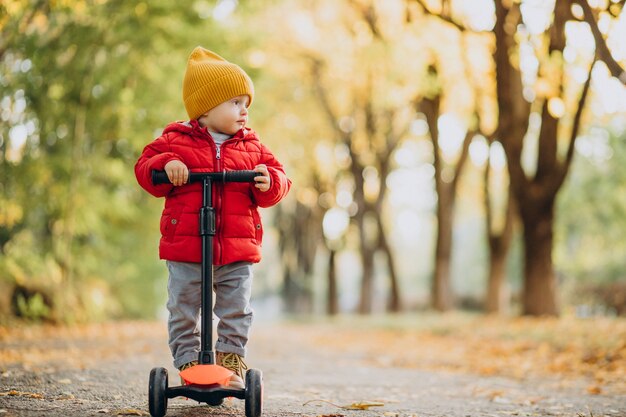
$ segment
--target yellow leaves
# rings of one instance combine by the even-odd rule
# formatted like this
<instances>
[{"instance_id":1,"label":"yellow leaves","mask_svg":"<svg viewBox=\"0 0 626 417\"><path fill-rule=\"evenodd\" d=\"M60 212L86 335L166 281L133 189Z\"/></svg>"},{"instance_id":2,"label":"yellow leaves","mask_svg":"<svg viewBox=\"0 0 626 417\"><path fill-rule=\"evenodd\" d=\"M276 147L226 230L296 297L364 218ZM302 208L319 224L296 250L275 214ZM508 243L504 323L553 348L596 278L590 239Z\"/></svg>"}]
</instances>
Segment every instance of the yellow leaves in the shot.
<instances>
[{"instance_id":1,"label":"yellow leaves","mask_svg":"<svg viewBox=\"0 0 626 417\"><path fill-rule=\"evenodd\" d=\"M331 402L327 400L321 399L317 399L313 400L309 400L302 405L306 405L310 403L317 402L322 402L327 403L338 408L349 410L368 410L373 407L380 407L385 405L384 403L376 401L372 401L356 402L350 404L344 405L338 405Z\"/></svg>"},{"instance_id":2,"label":"yellow leaves","mask_svg":"<svg viewBox=\"0 0 626 417\"><path fill-rule=\"evenodd\" d=\"M141 17L145 15L148 9L148 5L144 2L140 2L135 8L135 12L138 17Z\"/></svg>"},{"instance_id":3,"label":"yellow leaves","mask_svg":"<svg viewBox=\"0 0 626 417\"><path fill-rule=\"evenodd\" d=\"M119 416L121 415L124 416L141 416L148 415L140 410L131 408L125 408L127 409L123 409L114 411L114 415L115 414Z\"/></svg>"},{"instance_id":4,"label":"yellow leaves","mask_svg":"<svg viewBox=\"0 0 626 417\"><path fill-rule=\"evenodd\" d=\"M62 84L56 83L49 86L48 91L48 97L52 100L58 100L62 98L65 93L65 88Z\"/></svg>"},{"instance_id":5,"label":"yellow leaves","mask_svg":"<svg viewBox=\"0 0 626 417\"><path fill-rule=\"evenodd\" d=\"M11 390L7 392L2 392L0 393L0 397L7 396L16 396L35 399L41 399L45 398L41 394L37 393L25 392L15 390Z\"/></svg>"},{"instance_id":6,"label":"yellow leaves","mask_svg":"<svg viewBox=\"0 0 626 417\"><path fill-rule=\"evenodd\" d=\"M146 340L161 340L167 336L160 322L113 322L100 324L67 326L43 325L17 326L0 326L0 341L13 340L21 340L20 344L4 344L0 352L0 369L19 362L24 369L31 370L36 370L48 363L55 363L68 369L82 369L95 366L103 360L113 357L133 355L140 351L144 355L151 355L161 347L157 342L146 343ZM83 340L91 340L94 344L90 349L90 355L84 355L78 346ZM63 343L50 343L51 340L63 340ZM76 380L68 380L76 384Z\"/></svg>"},{"instance_id":7,"label":"yellow leaves","mask_svg":"<svg viewBox=\"0 0 626 417\"><path fill-rule=\"evenodd\" d=\"M76 44L72 44L59 54L56 58L58 67L62 67L67 66L73 60L76 55L78 48ZM56 97L49 96L54 99Z\"/></svg>"},{"instance_id":8,"label":"yellow leaves","mask_svg":"<svg viewBox=\"0 0 626 417\"><path fill-rule=\"evenodd\" d=\"M349 405L345 406L340 407L348 410L368 410L373 407L379 407L384 406L384 403L380 402L359 402L357 403L353 403Z\"/></svg>"},{"instance_id":9,"label":"yellow leaves","mask_svg":"<svg viewBox=\"0 0 626 417\"><path fill-rule=\"evenodd\" d=\"M564 116L566 110L564 101L559 97L551 97L548 101L548 110L551 115L556 119L560 118Z\"/></svg>"},{"instance_id":10,"label":"yellow leaves","mask_svg":"<svg viewBox=\"0 0 626 417\"><path fill-rule=\"evenodd\" d=\"M0 226L7 228L11 228L17 223L22 220L23 215L23 211L22 207L13 201L3 201L2 204L3 207L0 211Z\"/></svg>"},{"instance_id":11,"label":"yellow leaves","mask_svg":"<svg viewBox=\"0 0 626 417\"><path fill-rule=\"evenodd\" d=\"M515 319L477 318L470 322L457 318L450 321L442 317L431 323L390 329L379 326L369 330L366 335L357 329L350 330L342 329L340 335L319 337L318 342L336 349L357 349L376 366L390 366L442 370L504 376L520 379L550 375L560 377L565 382L574 378L590 378L589 393L613 394L626 392L626 332L626 319L597 319L585 321L572 318L556 319L537 319L519 318ZM365 346L358 342L365 338L369 341ZM417 323L429 319L415 317Z\"/></svg>"},{"instance_id":12,"label":"yellow leaves","mask_svg":"<svg viewBox=\"0 0 626 417\"><path fill-rule=\"evenodd\" d=\"M596 384L594 384L587 387L587 392L590 394L594 395L598 395L602 394L602 387Z\"/></svg>"},{"instance_id":13,"label":"yellow leaves","mask_svg":"<svg viewBox=\"0 0 626 417\"><path fill-rule=\"evenodd\" d=\"M480 366L478 370L479 374L487 376L494 375L498 374L498 368L495 366L488 364L487 365L481 366Z\"/></svg>"},{"instance_id":14,"label":"yellow leaves","mask_svg":"<svg viewBox=\"0 0 626 417\"><path fill-rule=\"evenodd\" d=\"M552 86L548 80L543 78L539 78L536 82L535 84L535 88L534 89L537 97L547 97L555 94L554 90Z\"/></svg>"},{"instance_id":15,"label":"yellow leaves","mask_svg":"<svg viewBox=\"0 0 626 417\"><path fill-rule=\"evenodd\" d=\"M132 408L125 408L117 410L110 410L105 408L103 409L97 410L97 413L104 414L112 414L118 416L147 416L148 414L140 410Z\"/></svg>"},{"instance_id":16,"label":"yellow leaves","mask_svg":"<svg viewBox=\"0 0 626 417\"><path fill-rule=\"evenodd\" d=\"M35 30L40 33L44 33L48 30L49 24L48 26L49 21L47 15L46 15L42 13L38 13L33 19L32 24L30 29Z\"/></svg>"},{"instance_id":17,"label":"yellow leaves","mask_svg":"<svg viewBox=\"0 0 626 417\"><path fill-rule=\"evenodd\" d=\"M563 73L563 67L564 61L562 53L559 51L553 51L545 61L541 63L539 75L535 88L535 91L538 97L543 97L548 98L559 97L562 83Z\"/></svg>"}]
</instances>

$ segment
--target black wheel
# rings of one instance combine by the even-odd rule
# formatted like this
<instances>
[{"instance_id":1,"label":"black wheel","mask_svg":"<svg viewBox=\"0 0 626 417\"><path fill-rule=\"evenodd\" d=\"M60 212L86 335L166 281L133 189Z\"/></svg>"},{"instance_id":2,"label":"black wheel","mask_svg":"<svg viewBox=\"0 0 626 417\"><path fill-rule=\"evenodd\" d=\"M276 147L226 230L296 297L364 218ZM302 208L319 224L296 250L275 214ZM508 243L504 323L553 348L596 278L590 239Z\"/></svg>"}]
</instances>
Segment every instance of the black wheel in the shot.
<instances>
[{"instance_id":1,"label":"black wheel","mask_svg":"<svg viewBox=\"0 0 626 417\"><path fill-rule=\"evenodd\" d=\"M262 374L261 370L251 369L246 372L245 401L245 413L246 417L260 417L262 413L262 399L263 395Z\"/></svg>"},{"instance_id":2,"label":"black wheel","mask_svg":"<svg viewBox=\"0 0 626 417\"><path fill-rule=\"evenodd\" d=\"M150 415L154 417L161 417L165 416L167 408L167 403L168 399L166 393L168 386L168 371L164 368L153 368L150 373L149 384L149 407Z\"/></svg>"}]
</instances>

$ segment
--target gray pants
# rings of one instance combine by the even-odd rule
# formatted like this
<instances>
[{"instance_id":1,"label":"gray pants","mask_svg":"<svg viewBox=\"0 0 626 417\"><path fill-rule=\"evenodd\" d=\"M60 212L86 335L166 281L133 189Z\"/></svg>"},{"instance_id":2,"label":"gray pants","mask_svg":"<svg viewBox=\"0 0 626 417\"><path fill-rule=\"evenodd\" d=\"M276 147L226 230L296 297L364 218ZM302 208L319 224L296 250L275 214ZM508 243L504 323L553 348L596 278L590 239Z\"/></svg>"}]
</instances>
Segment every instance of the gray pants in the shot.
<instances>
[{"instance_id":1,"label":"gray pants","mask_svg":"<svg viewBox=\"0 0 626 417\"><path fill-rule=\"evenodd\" d=\"M184 364L197 359L200 347L201 264L166 261L169 272L167 307L169 311L168 327L169 333L169 346L174 359L174 365L177 369ZM226 353L235 353L245 357L249 330L252 322L253 311L250 305L252 278L252 264L248 262L238 262L214 267L213 286L215 293L214 313L219 319L217 330L218 336L214 350Z\"/></svg>"}]
</instances>

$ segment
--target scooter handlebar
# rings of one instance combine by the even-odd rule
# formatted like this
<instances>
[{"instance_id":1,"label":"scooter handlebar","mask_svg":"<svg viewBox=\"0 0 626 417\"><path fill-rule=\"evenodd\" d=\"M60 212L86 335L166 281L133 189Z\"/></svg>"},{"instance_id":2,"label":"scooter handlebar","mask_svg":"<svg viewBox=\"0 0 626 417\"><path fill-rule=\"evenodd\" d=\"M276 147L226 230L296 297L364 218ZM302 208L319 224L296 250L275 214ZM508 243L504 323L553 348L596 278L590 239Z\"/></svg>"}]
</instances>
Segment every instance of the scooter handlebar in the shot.
<instances>
[{"instance_id":1,"label":"scooter handlebar","mask_svg":"<svg viewBox=\"0 0 626 417\"><path fill-rule=\"evenodd\" d=\"M253 182L255 177L263 175L261 173L251 170L232 170L234 171L210 172L189 172L189 177L188 182L202 182L206 177L212 181L223 182ZM154 185L165 184L171 183L165 171L152 170L152 181Z\"/></svg>"}]
</instances>

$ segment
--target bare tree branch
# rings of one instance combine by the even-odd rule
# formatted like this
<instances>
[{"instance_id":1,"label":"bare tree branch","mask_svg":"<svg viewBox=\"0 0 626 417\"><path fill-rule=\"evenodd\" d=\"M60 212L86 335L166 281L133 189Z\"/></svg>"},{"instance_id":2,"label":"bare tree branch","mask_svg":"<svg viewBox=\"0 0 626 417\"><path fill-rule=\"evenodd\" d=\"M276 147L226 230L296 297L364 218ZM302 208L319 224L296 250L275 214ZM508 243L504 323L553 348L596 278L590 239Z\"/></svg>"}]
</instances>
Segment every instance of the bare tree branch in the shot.
<instances>
[{"instance_id":1,"label":"bare tree branch","mask_svg":"<svg viewBox=\"0 0 626 417\"><path fill-rule=\"evenodd\" d=\"M620 80L626 86L626 70L620 66L620 65L613 57L601 32L600 31L592 10L586 0L572 0L572 3L578 3L583 9L585 21L589 24L591 31L595 40L598 56L607 66L612 75Z\"/></svg>"},{"instance_id":2,"label":"bare tree branch","mask_svg":"<svg viewBox=\"0 0 626 417\"><path fill-rule=\"evenodd\" d=\"M575 114L566 157L562 164L556 184L557 190L561 186L565 179L572 162L575 148L575 144L580 127L581 118L588 94L591 81L591 73L596 61L596 57L594 57L588 71L588 76L583 87L580 99L579 100L577 109Z\"/></svg>"},{"instance_id":3,"label":"bare tree branch","mask_svg":"<svg viewBox=\"0 0 626 417\"><path fill-rule=\"evenodd\" d=\"M508 54L516 47L515 36L507 31L507 24L518 25L521 21L521 14L518 6L514 4L509 8L505 7L502 1L495 1L496 17L496 23L493 29L495 44L494 58L496 81L496 95L498 107L497 136L505 151L511 186L517 199L521 201L527 199L530 182L521 164L521 159L524 137L528 129L528 123L530 112L530 104L523 97L523 88L520 70L512 64Z\"/></svg>"},{"instance_id":4,"label":"bare tree branch","mask_svg":"<svg viewBox=\"0 0 626 417\"><path fill-rule=\"evenodd\" d=\"M469 154L469 147L471 143L474 136L477 135L475 131L468 130L464 139L461 152L455 168L454 176L452 182L452 189L456 190L459 180L461 176L461 172L468 158Z\"/></svg>"},{"instance_id":5,"label":"bare tree branch","mask_svg":"<svg viewBox=\"0 0 626 417\"><path fill-rule=\"evenodd\" d=\"M454 26L461 31L473 31L455 20L450 16L446 13L439 14L431 11L425 4L422 0L415 0L416 3L421 7L425 14L431 16L436 17Z\"/></svg>"},{"instance_id":6,"label":"bare tree branch","mask_svg":"<svg viewBox=\"0 0 626 417\"><path fill-rule=\"evenodd\" d=\"M371 31L374 36L379 39L383 39L383 36L378 24L378 18L373 4L364 5L354 0L349 1L355 9L356 8L361 15L362 15L363 19L367 24Z\"/></svg>"},{"instance_id":7,"label":"bare tree branch","mask_svg":"<svg viewBox=\"0 0 626 417\"><path fill-rule=\"evenodd\" d=\"M390 154L396 149L400 142L408 133L410 129L410 123L403 123L401 128L394 128L393 123L392 114L389 114L389 120L392 122L387 133L387 153Z\"/></svg>"},{"instance_id":8,"label":"bare tree branch","mask_svg":"<svg viewBox=\"0 0 626 417\"><path fill-rule=\"evenodd\" d=\"M339 118L333 109L326 90L322 84L321 77L323 65L323 62L317 58L309 56L308 58L311 63L310 69L314 80L313 84L323 111L327 118L330 125L334 127L336 132L341 132L341 135L344 142L349 144L349 135L346 135L339 125Z\"/></svg>"}]
</instances>

